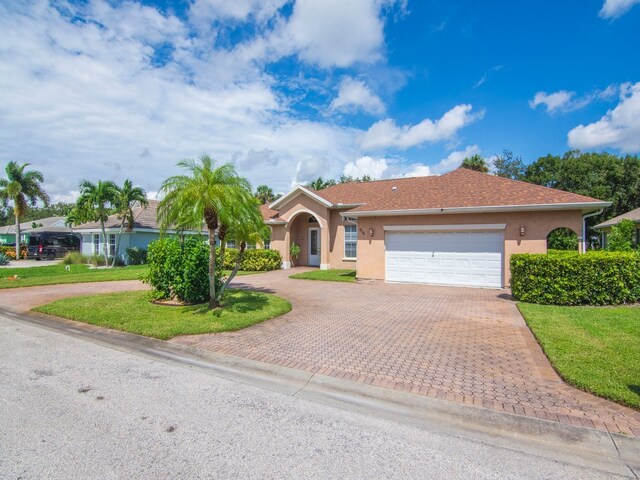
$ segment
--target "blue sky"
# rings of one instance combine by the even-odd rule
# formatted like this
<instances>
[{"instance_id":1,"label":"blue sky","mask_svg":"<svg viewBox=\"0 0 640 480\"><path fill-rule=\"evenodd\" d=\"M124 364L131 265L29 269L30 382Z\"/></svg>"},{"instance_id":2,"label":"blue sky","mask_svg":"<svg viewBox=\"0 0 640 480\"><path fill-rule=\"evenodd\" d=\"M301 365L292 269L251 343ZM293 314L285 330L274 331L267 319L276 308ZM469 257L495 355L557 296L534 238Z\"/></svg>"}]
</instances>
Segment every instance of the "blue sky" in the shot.
<instances>
[{"instance_id":1,"label":"blue sky","mask_svg":"<svg viewBox=\"0 0 640 480\"><path fill-rule=\"evenodd\" d=\"M376 178L443 173L456 167L465 156L478 153L488 159L508 148L529 163L548 153L561 154L571 148L640 154L640 64L639 60L640 0L582 0L509 2L378 0L306 0L76 1L32 1L0 3L0 160L28 161L45 174L46 186L56 200L73 200L80 179L131 179L153 193L165 177L177 173L176 161L206 152L221 162L232 161L254 186L265 182L279 192L314 178L369 174Z\"/></svg>"}]
</instances>

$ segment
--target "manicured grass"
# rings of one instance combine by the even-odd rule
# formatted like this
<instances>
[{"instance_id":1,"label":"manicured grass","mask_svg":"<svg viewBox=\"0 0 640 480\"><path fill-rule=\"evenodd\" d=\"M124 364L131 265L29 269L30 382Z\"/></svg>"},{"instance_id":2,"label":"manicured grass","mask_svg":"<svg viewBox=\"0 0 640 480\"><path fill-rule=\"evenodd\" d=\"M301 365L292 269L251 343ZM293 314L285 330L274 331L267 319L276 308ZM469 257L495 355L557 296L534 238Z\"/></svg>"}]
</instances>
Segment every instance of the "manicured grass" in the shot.
<instances>
[{"instance_id":1,"label":"manicured grass","mask_svg":"<svg viewBox=\"0 0 640 480\"><path fill-rule=\"evenodd\" d=\"M518 306L527 323L539 342L550 361L562 377L571 385L640 410L640 306L622 307L561 307L520 303Z\"/></svg>"},{"instance_id":2,"label":"manicured grass","mask_svg":"<svg viewBox=\"0 0 640 480\"><path fill-rule=\"evenodd\" d=\"M34 309L36 311L108 328L165 340L180 335L186 335L235 331L289 312L292 305L287 301L274 295L242 290L228 290L222 308L211 311L207 310L206 305L186 306L170 306L151 304L149 293L142 291L114 293L63 299Z\"/></svg>"},{"instance_id":3,"label":"manicured grass","mask_svg":"<svg viewBox=\"0 0 640 480\"><path fill-rule=\"evenodd\" d=\"M356 270L332 269L328 270L316 270L290 275L289 278L296 279L344 282L356 282Z\"/></svg>"},{"instance_id":4,"label":"manicured grass","mask_svg":"<svg viewBox=\"0 0 640 480\"><path fill-rule=\"evenodd\" d=\"M136 265L121 267L93 269L86 265L70 265L70 271L65 271L65 265L52 265L40 267L14 268L6 268L0 269L0 289L44 285L124 280L134 280L147 271L147 265ZM9 278L15 275L19 278Z\"/></svg>"}]
</instances>

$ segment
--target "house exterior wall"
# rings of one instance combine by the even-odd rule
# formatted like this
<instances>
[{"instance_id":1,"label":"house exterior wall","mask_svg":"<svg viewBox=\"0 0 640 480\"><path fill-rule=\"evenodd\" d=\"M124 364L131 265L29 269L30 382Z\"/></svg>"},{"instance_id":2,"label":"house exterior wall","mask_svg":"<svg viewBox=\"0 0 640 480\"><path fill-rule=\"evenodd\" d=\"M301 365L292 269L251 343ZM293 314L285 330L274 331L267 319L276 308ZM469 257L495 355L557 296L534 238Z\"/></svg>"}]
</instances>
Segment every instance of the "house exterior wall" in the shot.
<instances>
[{"instance_id":1,"label":"house exterior wall","mask_svg":"<svg viewBox=\"0 0 640 480\"><path fill-rule=\"evenodd\" d=\"M515 212L501 213L453 214L415 216L361 217L358 221L358 248L357 277L365 279L385 279L385 235L384 226L419 225L507 224L504 233L504 252L503 285L508 286L510 277L509 259L511 255L517 253L546 253L547 236L553 230L560 227L571 228L581 239L582 213L578 211ZM524 236L519 235L521 225L525 228ZM373 236L369 236L369 229L373 229Z\"/></svg>"}]
</instances>

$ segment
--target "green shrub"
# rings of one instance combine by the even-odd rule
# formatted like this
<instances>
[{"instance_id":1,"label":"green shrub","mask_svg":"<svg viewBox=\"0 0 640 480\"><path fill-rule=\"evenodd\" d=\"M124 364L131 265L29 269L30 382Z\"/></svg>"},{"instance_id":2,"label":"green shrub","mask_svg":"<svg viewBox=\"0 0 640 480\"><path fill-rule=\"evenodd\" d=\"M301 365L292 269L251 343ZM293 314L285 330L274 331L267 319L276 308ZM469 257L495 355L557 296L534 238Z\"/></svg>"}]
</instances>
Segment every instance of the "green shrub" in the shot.
<instances>
[{"instance_id":1,"label":"green shrub","mask_svg":"<svg viewBox=\"0 0 640 480\"><path fill-rule=\"evenodd\" d=\"M155 298L174 299L191 304L202 303L209 300L209 280L208 276L209 260L209 246L199 237L189 237L182 241L175 237L159 239L149 244L147 258L149 269L143 280L152 287ZM216 274L216 289L220 288L222 284L221 268L218 268Z\"/></svg>"},{"instance_id":2,"label":"green shrub","mask_svg":"<svg viewBox=\"0 0 640 480\"><path fill-rule=\"evenodd\" d=\"M148 253L146 249L142 249L137 247L132 247L130 248L126 248L127 263L130 265L142 265L147 263L147 255Z\"/></svg>"},{"instance_id":3,"label":"green shrub","mask_svg":"<svg viewBox=\"0 0 640 480\"><path fill-rule=\"evenodd\" d=\"M563 250L551 249L547 249L547 254L550 255L577 255L579 254L578 250Z\"/></svg>"},{"instance_id":4,"label":"green shrub","mask_svg":"<svg viewBox=\"0 0 640 480\"><path fill-rule=\"evenodd\" d=\"M598 251L580 255L517 254L511 256L511 290L515 299L526 302L544 304L567 305L611 305L640 302L640 254L633 252L604 252Z\"/></svg>"},{"instance_id":5,"label":"green shrub","mask_svg":"<svg viewBox=\"0 0 640 480\"><path fill-rule=\"evenodd\" d=\"M62 263L66 265L79 264L85 264L90 263L90 258L84 255L80 252L70 252L62 259Z\"/></svg>"},{"instance_id":6,"label":"green shrub","mask_svg":"<svg viewBox=\"0 0 640 480\"><path fill-rule=\"evenodd\" d=\"M636 225L634 221L629 219L623 219L617 224L613 226L607 240L607 250L612 251L631 251L633 248L633 240L636 230Z\"/></svg>"},{"instance_id":7,"label":"green shrub","mask_svg":"<svg viewBox=\"0 0 640 480\"><path fill-rule=\"evenodd\" d=\"M282 264L282 259L280 253L276 250L255 249L245 250L243 259L240 266L240 271L268 271L280 269ZM239 250L234 248L226 248L222 267L226 270L230 270L234 269L239 254ZM220 253L219 247L217 251L218 257Z\"/></svg>"},{"instance_id":8,"label":"green shrub","mask_svg":"<svg viewBox=\"0 0 640 480\"><path fill-rule=\"evenodd\" d=\"M104 266L106 265L105 256L101 255L94 254L89 257L88 258L88 263L92 264L95 267Z\"/></svg>"},{"instance_id":9,"label":"green shrub","mask_svg":"<svg viewBox=\"0 0 640 480\"><path fill-rule=\"evenodd\" d=\"M578 237L576 233L570 229L565 227L561 227L554 230L548 235L547 242L548 249L567 251L578 251Z\"/></svg>"},{"instance_id":10,"label":"green shrub","mask_svg":"<svg viewBox=\"0 0 640 480\"><path fill-rule=\"evenodd\" d=\"M5 254L0 252L0 265L8 265L10 262L11 258L7 255Z\"/></svg>"}]
</instances>

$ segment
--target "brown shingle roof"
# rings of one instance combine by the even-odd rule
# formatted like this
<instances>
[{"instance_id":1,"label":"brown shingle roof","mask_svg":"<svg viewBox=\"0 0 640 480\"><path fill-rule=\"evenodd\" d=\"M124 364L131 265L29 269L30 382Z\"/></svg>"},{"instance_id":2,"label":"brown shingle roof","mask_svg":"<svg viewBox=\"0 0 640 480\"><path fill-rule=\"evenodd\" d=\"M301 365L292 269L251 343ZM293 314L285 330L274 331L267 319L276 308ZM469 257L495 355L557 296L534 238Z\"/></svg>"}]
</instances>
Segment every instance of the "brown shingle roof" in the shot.
<instances>
[{"instance_id":1,"label":"brown shingle roof","mask_svg":"<svg viewBox=\"0 0 640 480\"><path fill-rule=\"evenodd\" d=\"M314 192L335 205L340 203L349 204L363 203L360 207L353 208L353 212L396 210L412 210L450 208L465 208L499 206L545 205L601 202L600 200L572 193L465 169L460 168L441 176L415 177L377 181L340 184Z\"/></svg>"},{"instance_id":2,"label":"brown shingle roof","mask_svg":"<svg viewBox=\"0 0 640 480\"><path fill-rule=\"evenodd\" d=\"M615 217L610 219L595 226L594 228L604 228L613 226L620 222L621 220L626 219L632 220L636 222L636 223L640 223L640 208L631 211Z\"/></svg>"},{"instance_id":3,"label":"brown shingle roof","mask_svg":"<svg viewBox=\"0 0 640 480\"><path fill-rule=\"evenodd\" d=\"M260 206L260 211L265 222L277 220L279 220L278 217L279 212L277 210L273 210L269 208L269 204L264 204Z\"/></svg>"},{"instance_id":4,"label":"brown shingle roof","mask_svg":"<svg viewBox=\"0 0 640 480\"><path fill-rule=\"evenodd\" d=\"M133 229L154 229L159 230L160 228L157 222L156 215L159 202L158 200L148 200L149 203L147 208L140 206L133 207L134 220ZM122 220L115 214L109 216L107 221L105 223L105 228L119 228ZM91 229L95 229L100 228L100 222L89 222L73 227L74 230Z\"/></svg>"}]
</instances>

